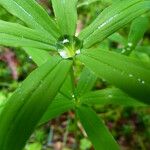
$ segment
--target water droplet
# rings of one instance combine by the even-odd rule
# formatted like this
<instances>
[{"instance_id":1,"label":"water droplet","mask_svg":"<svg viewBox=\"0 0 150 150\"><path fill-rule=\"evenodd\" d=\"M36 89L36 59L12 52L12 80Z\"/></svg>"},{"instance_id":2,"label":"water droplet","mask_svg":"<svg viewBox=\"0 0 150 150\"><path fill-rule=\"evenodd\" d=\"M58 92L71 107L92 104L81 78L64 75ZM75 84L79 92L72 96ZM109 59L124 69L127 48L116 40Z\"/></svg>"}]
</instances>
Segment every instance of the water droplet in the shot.
<instances>
[{"instance_id":1,"label":"water droplet","mask_svg":"<svg viewBox=\"0 0 150 150\"><path fill-rule=\"evenodd\" d=\"M128 43L128 46L131 47L134 45L132 43Z\"/></svg>"},{"instance_id":2,"label":"water droplet","mask_svg":"<svg viewBox=\"0 0 150 150\"><path fill-rule=\"evenodd\" d=\"M131 74L129 74L129 77L133 77L133 75Z\"/></svg>"},{"instance_id":3,"label":"water droplet","mask_svg":"<svg viewBox=\"0 0 150 150\"><path fill-rule=\"evenodd\" d=\"M75 96L76 95L72 94L72 98L75 98Z\"/></svg>"},{"instance_id":4,"label":"water droplet","mask_svg":"<svg viewBox=\"0 0 150 150\"><path fill-rule=\"evenodd\" d=\"M32 56L29 56L29 59L32 59Z\"/></svg>"},{"instance_id":5,"label":"water droplet","mask_svg":"<svg viewBox=\"0 0 150 150\"><path fill-rule=\"evenodd\" d=\"M68 56L66 52L67 51L60 51L59 53L62 58L68 58Z\"/></svg>"},{"instance_id":6,"label":"water droplet","mask_svg":"<svg viewBox=\"0 0 150 150\"><path fill-rule=\"evenodd\" d=\"M145 81L142 81L142 84L145 84Z\"/></svg>"},{"instance_id":7,"label":"water droplet","mask_svg":"<svg viewBox=\"0 0 150 150\"><path fill-rule=\"evenodd\" d=\"M80 54L83 44L83 42L76 37L74 36L63 35L65 36L61 36L58 40L56 45L58 52L62 58L66 58L65 59L74 57L76 55Z\"/></svg>"},{"instance_id":8,"label":"water droplet","mask_svg":"<svg viewBox=\"0 0 150 150\"><path fill-rule=\"evenodd\" d=\"M76 54L80 54L81 52L80 48L79 50L76 51Z\"/></svg>"},{"instance_id":9,"label":"water droplet","mask_svg":"<svg viewBox=\"0 0 150 150\"><path fill-rule=\"evenodd\" d=\"M138 80L140 83L145 84L145 81L139 78Z\"/></svg>"},{"instance_id":10,"label":"water droplet","mask_svg":"<svg viewBox=\"0 0 150 150\"><path fill-rule=\"evenodd\" d=\"M68 39L64 39L62 43L65 44L65 43L69 43L69 40Z\"/></svg>"},{"instance_id":11,"label":"water droplet","mask_svg":"<svg viewBox=\"0 0 150 150\"><path fill-rule=\"evenodd\" d=\"M102 23L102 24L98 26L98 29L102 29L101 28L109 23L117 17L119 15L116 15L110 18L106 21Z\"/></svg>"}]
</instances>

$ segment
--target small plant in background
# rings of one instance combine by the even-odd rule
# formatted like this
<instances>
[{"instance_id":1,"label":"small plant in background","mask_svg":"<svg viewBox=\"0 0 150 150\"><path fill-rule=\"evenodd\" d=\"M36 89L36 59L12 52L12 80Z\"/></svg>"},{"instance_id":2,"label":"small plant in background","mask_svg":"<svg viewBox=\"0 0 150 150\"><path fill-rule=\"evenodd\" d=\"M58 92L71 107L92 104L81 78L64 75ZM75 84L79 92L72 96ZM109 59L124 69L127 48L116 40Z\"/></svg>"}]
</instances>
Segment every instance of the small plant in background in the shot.
<instances>
[{"instance_id":1,"label":"small plant in background","mask_svg":"<svg viewBox=\"0 0 150 150\"><path fill-rule=\"evenodd\" d=\"M0 20L0 46L21 47L30 57L37 64L38 68L29 75L9 99L0 113L0 150L18 150L22 149L36 126L44 123L64 112L71 110L75 112L77 120L79 119L88 137L96 150L119 150L119 146L104 124L101 118L99 118L91 106L98 104L102 105L107 104L117 104L125 106L146 106L150 104L150 63L130 57L139 42L143 36L148 26L148 22L146 16L139 17L150 9L150 2L146 0L128 0L118 1L107 8L88 26L81 31L78 36L76 35L77 13L77 0L52 0L52 4L56 20L53 20L39 4L33 0L0 0L0 5L12 14L24 22L25 26L15 23L8 22ZM118 39L125 45L124 48L108 50L104 48L105 44L103 41L108 37L114 40ZM120 36L115 32L133 20L134 18L127 41L121 40ZM98 77L108 83L105 89L95 91L91 91ZM83 69L77 85L75 83L76 63ZM90 146L89 141L85 141ZM81 3L78 7L82 7ZM33 145L34 149L37 145Z\"/></svg>"}]
</instances>

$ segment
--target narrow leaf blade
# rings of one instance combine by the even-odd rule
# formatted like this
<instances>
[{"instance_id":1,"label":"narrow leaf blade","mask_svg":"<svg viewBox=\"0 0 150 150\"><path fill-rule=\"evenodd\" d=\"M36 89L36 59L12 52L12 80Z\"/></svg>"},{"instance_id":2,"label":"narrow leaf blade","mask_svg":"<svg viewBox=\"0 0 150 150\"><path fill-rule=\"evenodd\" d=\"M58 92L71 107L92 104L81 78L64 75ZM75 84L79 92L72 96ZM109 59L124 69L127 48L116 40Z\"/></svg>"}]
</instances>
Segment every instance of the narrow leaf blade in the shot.
<instances>
[{"instance_id":1,"label":"narrow leaf blade","mask_svg":"<svg viewBox=\"0 0 150 150\"><path fill-rule=\"evenodd\" d=\"M66 34L69 35L74 35L76 30L77 16L77 9L76 11L77 0L52 0L53 7L56 19L60 29L62 35Z\"/></svg>"},{"instance_id":2,"label":"narrow leaf blade","mask_svg":"<svg viewBox=\"0 0 150 150\"><path fill-rule=\"evenodd\" d=\"M54 22L49 16L43 8L34 0L2 0L0 1L0 5L1 5L11 13L19 18L26 23L29 27L39 30L43 31L43 32L52 34L55 37L59 37L59 32L57 28L55 23Z\"/></svg>"},{"instance_id":3,"label":"narrow leaf blade","mask_svg":"<svg viewBox=\"0 0 150 150\"><path fill-rule=\"evenodd\" d=\"M56 50L55 47L48 44L46 44L42 42L36 41L22 37L20 37L8 34L2 33L0 33L0 45L14 47L18 47L16 48L21 47L31 47L35 48L49 51L52 50Z\"/></svg>"},{"instance_id":4,"label":"narrow leaf blade","mask_svg":"<svg viewBox=\"0 0 150 150\"><path fill-rule=\"evenodd\" d=\"M99 76L105 79L110 83L123 90L130 95L148 104L150 104L150 77L149 79L150 74L149 67L150 69L150 64L148 63L143 63L138 60L127 57L114 52L106 51L98 50L100 49L95 50L89 49L91 50L84 51L78 58L87 66Z\"/></svg>"},{"instance_id":5,"label":"narrow leaf blade","mask_svg":"<svg viewBox=\"0 0 150 150\"><path fill-rule=\"evenodd\" d=\"M37 65L37 66L41 66L43 64L47 61L51 59L52 59L52 57L49 53L49 52L41 50L42 49L38 49L29 47L30 48L23 48L25 51Z\"/></svg>"},{"instance_id":6,"label":"narrow leaf blade","mask_svg":"<svg viewBox=\"0 0 150 150\"><path fill-rule=\"evenodd\" d=\"M132 22L129 35L128 38L128 45L129 43L133 44L130 46L134 47L138 44L141 39L143 38L144 34L148 28L149 23L148 18L144 17L139 17L137 18Z\"/></svg>"},{"instance_id":7,"label":"narrow leaf blade","mask_svg":"<svg viewBox=\"0 0 150 150\"><path fill-rule=\"evenodd\" d=\"M0 20L0 33L3 33L16 36L19 37L25 38L41 42L48 44L52 44L51 45L56 42L55 38L50 35L45 34L39 31L32 29L29 28L21 25L17 23L13 23Z\"/></svg>"},{"instance_id":8,"label":"narrow leaf blade","mask_svg":"<svg viewBox=\"0 0 150 150\"><path fill-rule=\"evenodd\" d=\"M79 38L84 39L84 47L87 48L88 48L97 43L102 41L109 36L119 29L123 27L128 23L134 19L134 18L138 17L142 14L149 10L150 10L150 3L149 1L137 0L128 0L124 1L119 1L116 6L116 3L112 4L113 5L109 7L104 10L96 19L91 25L86 28L80 33ZM97 37L96 39L94 38Z\"/></svg>"},{"instance_id":9,"label":"narrow leaf blade","mask_svg":"<svg viewBox=\"0 0 150 150\"><path fill-rule=\"evenodd\" d=\"M6 150L10 149L13 150L17 150L22 149L26 141L29 137L36 125L39 121L44 113L47 109L52 100L56 95L66 76L70 68L71 62L66 60L61 61L60 59L56 58L55 58L50 61L47 62L37 69L30 74L29 76L23 83L15 92L9 100L5 106L5 107L0 115L0 121L1 119L0 128L0 144L1 150ZM12 123L13 120L13 125Z\"/></svg>"},{"instance_id":10,"label":"narrow leaf blade","mask_svg":"<svg viewBox=\"0 0 150 150\"><path fill-rule=\"evenodd\" d=\"M51 36L43 33L39 31L38 31L28 28L16 23L12 23L0 20L0 42L1 40L0 44L3 45L14 46L19 47L27 45L28 46L32 46L38 48L42 47L43 45L43 50L46 46L47 50L49 46L49 49L55 49L55 48L54 44L56 40ZM11 40L12 37L12 42ZM13 42L16 41L15 43Z\"/></svg>"},{"instance_id":11,"label":"narrow leaf blade","mask_svg":"<svg viewBox=\"0 0 150 150\"><path fill-rule=\"evenodd\" d=\"M105 126L103 122L92 109L87 107L82 106L77 109L77 113L82 124L88 136L88 137L92 142L94 146L95 150L101 150L99 149L106 150L119 150L119 146L118 145L114 139L113 137Z\"/></svg>"},{"instance_id":12,"label":"narrow leaf blade","mask_svg":"<svg viewBox=\"0 0 150 150\"><path fill-rule=\"evenodd\" d=\"M69 111L69 110L74 108L74 104L72 100L65 97L61 94L58 94L56 97L49 106L47 110L40 121L39 124L40 125L47 122L52 119L57 117L61 114L65 112Z\"/></svg>"},{"instance_id":13,"label":"narrow leaf blade","mask_svg":"<svg viewBox=\"0 0 150 150\"><path fill-rule=\"evenodd\" d=\"M77 97L79 97L85 93L90 91L93 87L97 79L97 76L90 70L86 67L85 67L82 72L79 80L77 85L76 92Z\"/></svg>"},{"instance_id":14,"label":"narrow leaf blade","mask_svg":"<svg viewBox=\"0 0 150 150\"><path fill-rule=\"evenodd\" d=\"M81 102L81 103L91 105L98 105L96 104L104 105L113 104L113 105L130 106L136 107L147 106L147 105L138 101L137 100L130 97L125 93L119 89L115 88L106 88L106 89L90 92L85 94L80 98Z\"/></svg>"},{"instance_id":15,"label":"narrow leaf blade","mask_svg":"<svg viewBox=\"0 0 150 150\"><path fill-rule=\"evenodd\" d=\"M67 76L65 81L64 82L64 83L59 91L60 93L69 99L72 99L72 97L74 89L72 82L72 79L71 72L69 72L68 76Z\"/></svg>"}]
</instances>

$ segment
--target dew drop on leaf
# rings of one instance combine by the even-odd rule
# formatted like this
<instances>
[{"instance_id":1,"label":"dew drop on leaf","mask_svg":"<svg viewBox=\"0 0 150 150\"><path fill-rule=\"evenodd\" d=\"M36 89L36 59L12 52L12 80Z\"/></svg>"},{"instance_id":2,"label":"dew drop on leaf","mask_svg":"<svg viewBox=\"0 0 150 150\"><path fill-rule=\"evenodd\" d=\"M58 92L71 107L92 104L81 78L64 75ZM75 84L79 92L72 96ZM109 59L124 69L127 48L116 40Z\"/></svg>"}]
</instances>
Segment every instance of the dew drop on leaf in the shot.
<instances>
[{"instance_id":1,"label":"dew drop on leaf","mask_svg":"<svg viewBox=\"0 0 150 150\"><path fill-rule=\"evenodd\" d=\"M61 57L65 59L74 57L76 55L80 54L83 44L83 42L79 39L77 37L73 36L63 35L65 36L61 36L58 40L56 45L58 52L59 53Z\"/></svg>"},{"instance_id":2,"label":"dew drop on leaf","mask_svg":"<svg viewBox=\"0 0 150 150\"><path fill-rule=\"evenodd\" d=\"M118 15L117 13L116 15L115 15L112 17L111 17L100 25L99 24L98 29L100 29L108 24L115 19Z\"/></svg>"},{"instance_id":3,"label":"dew drop on leaf","mask_svg":"<svg viewBox=\"0 0 150 150\"><path fill-rule=\"evenodd\" d=\"M133 75L131 74L129 74L129 77L133 77Z\"/></svg>"},{"instance_id":4,"label":"dew drop on leaf","mask_svg":"<svg viewBox=\"0 0 150 150\"><path fill-rule=\"evenodd\" d=\"M142 81L142 84L145 84L145 81Z\"/></svg>"},{"instance_id":5,"label":"dew drop on leaf","mask_svg":"<svg viewBox=\"0 0 150 150\"><path fill-rule=\"evenodd\" d=\"M134 46L133 45L133 44L129 42L128 45L130 47Z\"/></svg>"},{"instance_id":6,"label":"dew drop on leaf","mask_svg":"<svg viewBox=\"0 0 150 150\"><path fill-rule=\"evenodd\" d=\"M29 56L29 59L32 59L32 56Z\"/></svg>"},{"instance_id":7,"label":"dew drop on leaf","mask_svg":"<svg viewBox=\"0 0 150 150\"><path fill-rule=\"evenodd\" d=\"M145 81L139 78L138 80L140 83L145 84Z\"/></svg>"},{"instance_id":8,"label":"dew drop on leaf","mask_svg":"<svg viewBox=\"0 0 150 150\"><path fill-rule=\"evenodd\" d=\"M75 95L73 93L72 98L75 98Z\"/></svg>"}]
</instances>

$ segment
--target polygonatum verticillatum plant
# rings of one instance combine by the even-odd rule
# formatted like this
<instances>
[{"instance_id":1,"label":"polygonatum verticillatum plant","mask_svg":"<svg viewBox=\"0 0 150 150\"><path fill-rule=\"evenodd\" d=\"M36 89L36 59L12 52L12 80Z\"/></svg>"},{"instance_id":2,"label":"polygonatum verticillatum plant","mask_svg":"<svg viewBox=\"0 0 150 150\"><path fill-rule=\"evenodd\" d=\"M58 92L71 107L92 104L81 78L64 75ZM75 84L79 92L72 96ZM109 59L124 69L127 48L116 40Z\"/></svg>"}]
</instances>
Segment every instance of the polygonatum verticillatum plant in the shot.
<instances>
[{"instance_id":1,"label":"polygonatum verticillatum plant","mask_svg":"<svg viewBox=\"0 0 150 150\"><path fill-rule=\"evenodd\" d=\"M84 128L95 149L98 150L120 150L119 146L104 124L91 107L96 104L113 104L139 106L146 106L150 104L150 64L128 56L133 51L146 30L147 21L144 15L150 8L150 0L124 0L115 2L111 5L102 11L92 23L81 31L77 37L75 35L77 20L77 12L78 0L52 0L52 4L55 16L55 20L51 18L43 8L34 0L0 0L0 5L13 15L17 17L24 22L24 26L20 24L8 22L0 20L0 45L4 46L21 48L29 54L38 66L23 82L9 99L5 105L0 115L0 150L21 150L37 125L44 123L64 112L70 110L74 110L77 116ZM128 40L125 47L120 52L105 50L98 46L105 39L123 27L133 20ZM80 61L83 67L84 67L77 85L74 84L73 68L76 61ZM103 79L111 85L113 85L102 90L91 91L97 77Z\"/></svg>"}]
</instances>

